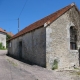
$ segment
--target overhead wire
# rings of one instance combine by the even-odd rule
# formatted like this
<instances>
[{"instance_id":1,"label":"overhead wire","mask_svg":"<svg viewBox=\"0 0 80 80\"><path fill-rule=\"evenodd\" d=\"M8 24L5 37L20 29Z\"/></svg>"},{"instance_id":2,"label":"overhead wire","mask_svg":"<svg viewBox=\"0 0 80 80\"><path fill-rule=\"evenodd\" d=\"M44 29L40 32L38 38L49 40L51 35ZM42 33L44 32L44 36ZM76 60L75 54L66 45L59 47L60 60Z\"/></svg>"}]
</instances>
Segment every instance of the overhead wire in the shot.
<instances>
[{"instance_id":1,"label":"overhead wire","mask_svg":"<svg viewBox=\"0 0 80 80\"><path fill-rule=\"evenodd\" d=\"M18 19L21 15L25 7L28 0L26 0L26 1L18 17Z\"/></svg>"},{"instance_id":2,"label":"overhead wire","mask_svg":"<svg viewBox=\"0 0 80 80\"><path fill-rule=\"evenodd\" d=\"M18 19L5 19L1 21L0 22L5 22L6 20L6 22L10 21L14 21Z\"/></svg>"},{"instance_id":3,"label":"overhead wire","mask_svg":"<svg viewBox=\"0 0 80 80\"><path fill-rule=\"evenodd\" d=\"M26 0L26 1L18 17L19 18L21 15L25 7L28 0ZM5 19L1 21L0 22L8 21L10 21L19 20L17 19Z\"/></svg>"},{"instance_id":4,"label":"overhead wire","mask_svg":"<svg viewBox=\"0 0 80 80\"><path fill-rule=\"evenodd\" d=\"M18 20L18 25L19 23L19 19L25 7L28 0L26 0L24 5L23 6L23 7L18 17L18 19L5 19L1 21L0 22L5 22ZM19 24L18 27L19 29Z\"/></svg>"}]
</instances>

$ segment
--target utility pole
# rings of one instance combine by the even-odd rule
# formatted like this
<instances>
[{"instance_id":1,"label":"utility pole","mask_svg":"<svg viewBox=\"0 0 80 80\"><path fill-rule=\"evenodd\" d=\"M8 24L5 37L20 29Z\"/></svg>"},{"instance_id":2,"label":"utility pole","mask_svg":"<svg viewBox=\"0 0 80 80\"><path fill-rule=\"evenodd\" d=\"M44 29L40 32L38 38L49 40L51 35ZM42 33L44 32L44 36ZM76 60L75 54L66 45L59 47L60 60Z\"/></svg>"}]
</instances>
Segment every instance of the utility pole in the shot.
<instances>
[{"instance_id":1,"label":"utility pole","mask_svg":"<svg viewBox=\"0 0 80 80\"><path fill-rule=\"evenodd\" d=\"M20 29L19 24L19 17L18 20L18 33L19 31L19 27Z\"/></svg>"}]
</instances>

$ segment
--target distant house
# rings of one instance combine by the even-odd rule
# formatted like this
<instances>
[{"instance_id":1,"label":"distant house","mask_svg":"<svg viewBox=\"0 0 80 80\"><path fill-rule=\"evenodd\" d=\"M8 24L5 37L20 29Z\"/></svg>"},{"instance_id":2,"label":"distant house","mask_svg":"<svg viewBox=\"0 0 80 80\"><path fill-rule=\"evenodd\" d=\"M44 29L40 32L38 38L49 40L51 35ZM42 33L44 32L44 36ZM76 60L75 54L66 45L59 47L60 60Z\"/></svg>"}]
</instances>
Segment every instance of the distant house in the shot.
<instances>
[{"instance_id":1,"label":"distant house","mask_svg":"<svg viewBox=\"0 0 80 80\"><path fill-rule=\"evenodd\" d=\"M0 43L2 43L2 44L6 49L6 33L1 27L0 30Z\"/></svg>"},{"instance_id":2,"label":"distant house","mask_svg":"<svg viewBox=\"0 0 80 80\"><path fill-rule=\"evenodd\" d=\"M11 32L6 32L9 36L13 37L15 35Z\"/></svg>"},{"instance_id":3,"label":"distant house","mask_svg":"<svg viewBox=\"0 0 80 80\"><path fill-rule=\"evenodd\" d=\"M62 68L70 68L75 67L73 66L79 67L80 63L80 31L80 13L75 4L73 3L69 5L60 10L56 11L58 12L53 13L50 15L32 24L28 26L12 37L9 41L10 45L8 50L9 54L17 57L22 58L33 63L41 66L46 67L49 69L53 68L54 66L55 61L57 61L59 70L60 69Z\"/></svg>"},{"instance_id":4,"label":"distant house","mask_svg":"<svg viewBox=\"0 0 80 80\"><path fill-rule=\"evenodd\" d=\"M12 37L14 35L10 32L7 32L1 28L0 29L0 43L2 43L3 47L7 48L6 47L6 35L8 35Z\"/></svg>"}]
</instances>

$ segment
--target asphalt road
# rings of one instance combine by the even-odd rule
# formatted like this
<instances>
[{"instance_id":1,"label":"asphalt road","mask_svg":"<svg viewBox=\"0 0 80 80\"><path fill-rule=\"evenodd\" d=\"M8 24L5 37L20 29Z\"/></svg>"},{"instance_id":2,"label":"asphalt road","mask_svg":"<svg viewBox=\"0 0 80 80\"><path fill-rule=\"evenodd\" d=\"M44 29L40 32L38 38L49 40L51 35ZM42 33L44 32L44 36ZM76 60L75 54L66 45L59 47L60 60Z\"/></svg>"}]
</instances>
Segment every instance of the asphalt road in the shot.
<instances>
[{"instance_id":1,"label":"asphalt road","mask_svg":"<svg viewBox=\"0 0 80 80\"><path fill-rule=\"evenodd\" d=\"M2 51L1 49L0 52L0 80L38 80L34 77L35 76L30 73L24 70L17 67L16 66L15 64L10 62L9 59L6 59L6 55L4 55L8 52L6 50Z\"/></svg>"},{"instance_id":2,"label":"asphalt road","mask_svg":"<svg viewBox=\"0 0 80 80\"><path fill-rule=\"evenodd\" d=\"M77 74L75 70L53 70L55 71L51 70L47 70L46 68L39 67L41 66L34 65L30 65L26 63L24 63L8 56L6 56L7 51L5 50L0 50L0 80L80 80L80 69L78 73Z\"/></svg>"}]
</instances>

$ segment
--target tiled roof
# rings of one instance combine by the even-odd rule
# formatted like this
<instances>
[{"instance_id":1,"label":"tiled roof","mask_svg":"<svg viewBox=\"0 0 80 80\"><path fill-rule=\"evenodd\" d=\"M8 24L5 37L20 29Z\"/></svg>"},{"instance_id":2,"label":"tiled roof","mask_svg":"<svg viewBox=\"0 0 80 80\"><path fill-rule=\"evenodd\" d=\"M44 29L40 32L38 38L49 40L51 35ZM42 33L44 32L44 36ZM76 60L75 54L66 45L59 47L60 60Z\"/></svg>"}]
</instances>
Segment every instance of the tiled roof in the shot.
<instances>
[{"instance_id":1,"label":"tiled roof","mask_svg":"<svg viewBox=\"0 0 80 80\"><path fill-rule=\"evenodd\" d=\"M6 33L6 31L1 28L0 27L0 32Z\"/></svg>"},{"instance_id":2,"label":"tiled roof","mask_svg":"<svg viewBox=\"0 0 80 80\"><path fill-rule=\"evenodd\" d=\"M12 37L15 35L11 32L5 32Z\"/></svg>"},{"instance_id":3,"label":"tiled roof","mask_svg":"<svg viewBox=\"0 0 80 80\"><path fill-rule=\"evenodd\" d=\"M11 36L11 38L14 34L11 33L13 32L7 32L1 28L0 27L0 32L2 32Z\"/></svg>"},{"instance_id":4,"label":"tiled roof","mask_svg":"<svg viewBox=\"0 0 80 80\"><path fill-rule=\"evenodd\" d=\"M53 13L50 15L32 24L28 26L15 35L9 40L11 40L16 38L26 33L38 28L41 27L46 23L50 24L50 23L54 21L66 12L74 6L75 6L74 3L71 4L65 7L60 10L56 11L58 12Z\"/></svg>"}]
</instances>

